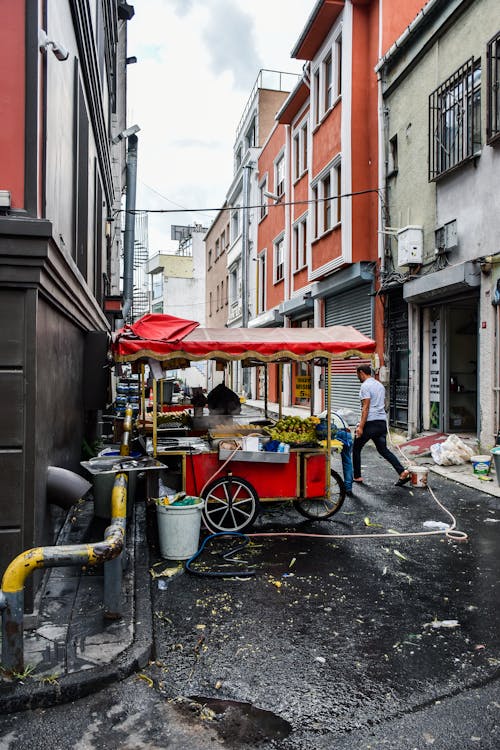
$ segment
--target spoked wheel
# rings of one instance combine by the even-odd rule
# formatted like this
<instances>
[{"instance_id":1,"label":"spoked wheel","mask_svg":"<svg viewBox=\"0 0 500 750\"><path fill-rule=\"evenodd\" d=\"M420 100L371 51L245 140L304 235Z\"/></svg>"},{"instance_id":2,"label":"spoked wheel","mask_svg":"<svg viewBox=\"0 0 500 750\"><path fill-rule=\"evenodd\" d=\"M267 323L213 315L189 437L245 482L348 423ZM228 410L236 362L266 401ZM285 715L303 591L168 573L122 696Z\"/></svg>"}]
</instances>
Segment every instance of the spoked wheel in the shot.
<instances>
[{"instance_id":1,"label":"spoked wheel","mask_svg":"<svg viewBox=\"0 0 500 750\"><path fill-rule=\"evenodd\" d=\"M343 480L337 472L331 470L330 492L328 497L305 498L294 503L296 510L307 518L314 520L321 520L329 517L335 514L341 507L345 498L345 486Z\"/></svg>"},{"instance_id":2,"label":"spoked wheel","mask_svg":"<svg viewBox=\"0 0 500 750\"><path fill-rule=\"evenodd\" d=\"M233 476L225 476L214 480L208 485L203 492L205 503L202 513L205 524L213 533L228 531L241 531L251 526L259 512L258 495L250 483L241 477Z\"/></svg>"}]
</instances>

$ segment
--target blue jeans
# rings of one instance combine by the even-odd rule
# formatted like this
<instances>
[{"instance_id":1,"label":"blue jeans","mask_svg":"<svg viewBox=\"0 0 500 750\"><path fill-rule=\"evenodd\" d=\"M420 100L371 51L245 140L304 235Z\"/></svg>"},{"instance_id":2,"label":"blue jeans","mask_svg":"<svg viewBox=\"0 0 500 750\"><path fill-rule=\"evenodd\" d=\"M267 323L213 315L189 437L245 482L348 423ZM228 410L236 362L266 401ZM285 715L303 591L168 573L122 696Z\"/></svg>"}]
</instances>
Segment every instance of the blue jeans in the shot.
<instances>
[{"instance_id":1,"label":"blue jeans","mask_svg":"<svg viewBox=\"0 0 500 750\"><path fill-rule=\"evenodd\" d=\"M352 491L353 481L353 472L352 451L353 439L351 433L346 430L337 430L334 437L340 441L343 445L341 455L344 482L346 491Z\"/></svg>"}]
</instances>

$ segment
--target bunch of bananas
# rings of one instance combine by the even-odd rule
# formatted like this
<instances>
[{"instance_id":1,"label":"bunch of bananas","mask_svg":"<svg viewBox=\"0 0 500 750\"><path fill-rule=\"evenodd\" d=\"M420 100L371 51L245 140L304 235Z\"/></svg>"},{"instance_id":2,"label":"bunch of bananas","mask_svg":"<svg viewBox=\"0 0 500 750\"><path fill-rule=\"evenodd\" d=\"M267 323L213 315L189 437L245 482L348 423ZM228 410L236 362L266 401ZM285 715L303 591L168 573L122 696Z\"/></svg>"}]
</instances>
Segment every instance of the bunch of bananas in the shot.
<instances>
[{"instance_id":1,"label":"bunch of bananas","mask_svg":"<svg viewBox=\"0 0 500 750\"><path fill-rule=\"evenodd\" d=\"M285 443L303 443L316 442L316 427L319 422L319 418L313 416L306 418L288 416L281 419L272 426L264 428L273 440L278 440Z\"/></svg>"}]
</instances>

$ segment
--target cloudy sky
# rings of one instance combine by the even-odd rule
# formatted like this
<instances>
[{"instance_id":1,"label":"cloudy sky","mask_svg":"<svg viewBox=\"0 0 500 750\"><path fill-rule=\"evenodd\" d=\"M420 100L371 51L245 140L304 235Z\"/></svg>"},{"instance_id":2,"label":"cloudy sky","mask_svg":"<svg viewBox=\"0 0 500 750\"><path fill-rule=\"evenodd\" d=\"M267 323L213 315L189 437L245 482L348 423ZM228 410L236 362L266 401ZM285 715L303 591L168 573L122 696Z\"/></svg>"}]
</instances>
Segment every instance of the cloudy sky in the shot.
<instances>
[{"instance_id":1,"label":"cloudy sky","mask_svg":"<svg viewBox=\"0 0 500 750\"><path fill-rule=\"evenodd\" d=\"M302 70L302 62L290 59L290 53L317 0L134 0L135 15L128 27L128 55L138 57L138 63L128 67L128 126L137 123L141 129L139 134L137 208L164 209L217 207L221 205L232 178L234 140L237 126L260 68L296 73ZM208 226L215 213L176 213L149 217L149 238L150 254L174 248L170 240L170 224L191 224L195 222Z\"/></svg>"}]
</instances>

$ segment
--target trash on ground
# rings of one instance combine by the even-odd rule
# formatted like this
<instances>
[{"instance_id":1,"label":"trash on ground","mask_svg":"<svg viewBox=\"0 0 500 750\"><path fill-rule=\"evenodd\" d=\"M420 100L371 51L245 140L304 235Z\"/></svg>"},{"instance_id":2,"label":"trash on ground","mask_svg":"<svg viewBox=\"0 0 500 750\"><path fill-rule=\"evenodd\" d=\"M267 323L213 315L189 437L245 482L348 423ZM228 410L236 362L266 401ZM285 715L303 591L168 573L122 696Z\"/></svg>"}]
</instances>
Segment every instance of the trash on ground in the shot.
<instances>
[{"instance_id":1,"label":"trash on ground","mask_svg":"<svg viewBox=\"0 0 500 750\"><path fill-rule=\"evenodd\" d=\"M444 522L432 521L426 521L422 523L425 528L426 528L438 530L446 530L450 528L450 525Z\"/></svg>"},{"instance_id":2,"label":"trash on ground","mask_svg":"<svg viewBox=\"0 0 500 750\"><path fill-rule=\"evenodd\" d=\"M466 463L473 457L474 451L468 446L456 435L452 434L444 442L432 444L430 448L432 457L435 463L439 465L457 465Z\"/></svg>"},{"instance_id":3,"label":"trash on ground","mask_svg":"<svg viewBox=\"0 0 500 750\"><path fill-rule=\"evenodd\" d=\"M441 621L435 620L430 623L426 623L424 627L430 627L434 629L445 628L452 628L459 627L460 625L459 621L455 619L451 619L449 620L443 620Z\"/></svg>"},{"instance_id":4,"label":"trash on ground","mask_svg":"<svg viewBox=\"0 0 500 750\"><path fill-rule=\"evenodd\" d=\"M371 521L369 517L365 517L364 519L364 523L367 527L371 527L382 528L382 525L380 524L371 522Z\"/></svg>"}]
</instances>

